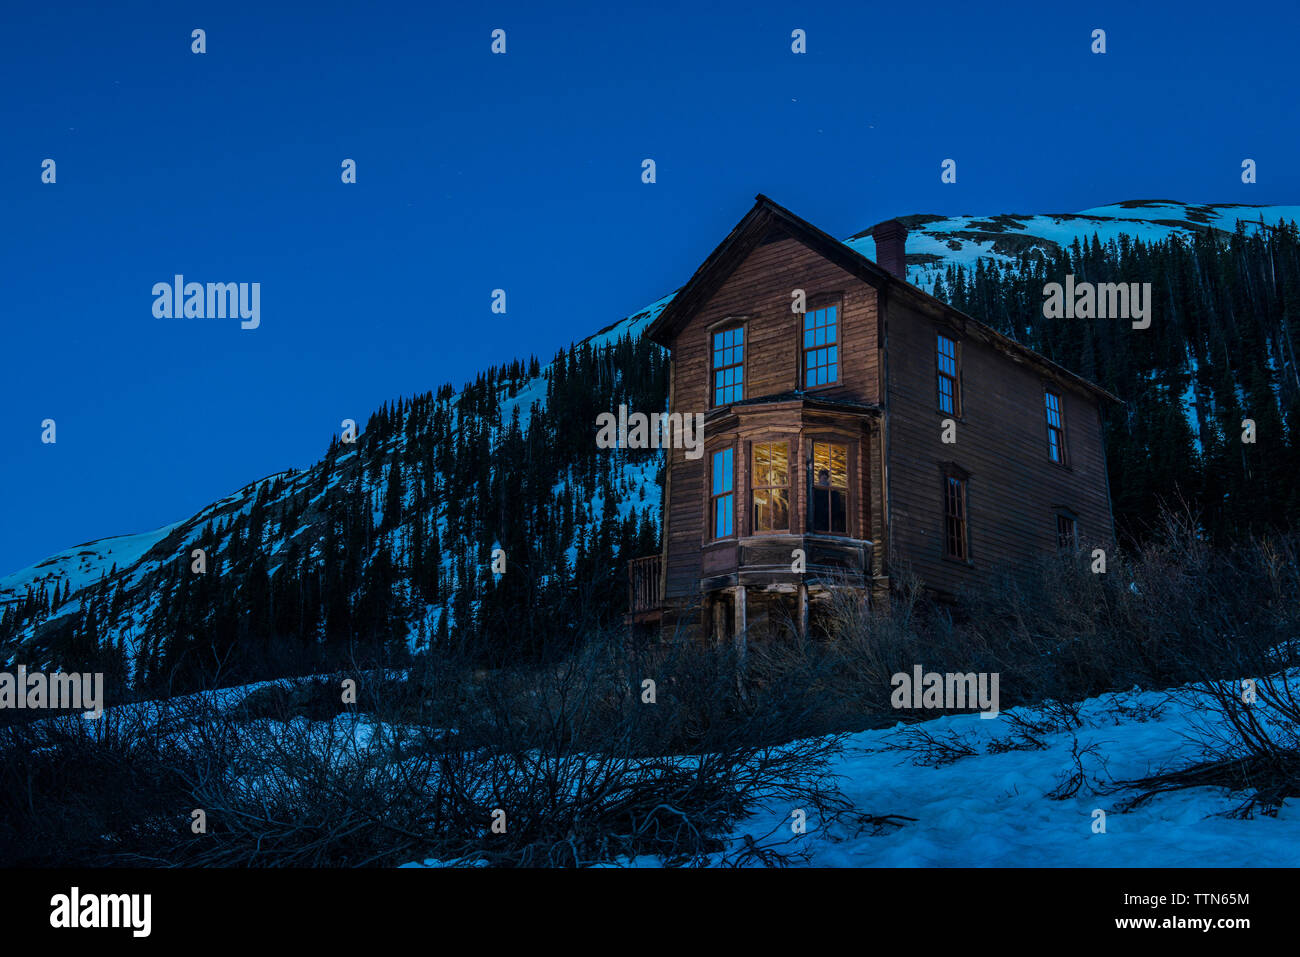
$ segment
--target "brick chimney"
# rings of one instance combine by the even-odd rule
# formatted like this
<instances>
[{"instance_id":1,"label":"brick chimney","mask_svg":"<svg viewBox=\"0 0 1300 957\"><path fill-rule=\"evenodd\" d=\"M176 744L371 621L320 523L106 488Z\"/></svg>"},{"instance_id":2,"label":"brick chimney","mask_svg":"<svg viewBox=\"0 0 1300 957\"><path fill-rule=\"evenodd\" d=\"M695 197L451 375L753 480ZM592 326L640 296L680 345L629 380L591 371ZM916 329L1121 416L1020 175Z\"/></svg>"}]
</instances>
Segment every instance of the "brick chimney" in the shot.
<instances>
[{"instance_id":1,"label":"brick chimney","mask_svg":"<svg viewBox=\"0 0 1300 957\"><path fill-rule=\"evenodd\" d=\"M906 282L906 265L905 242L908 232L908 228L896 219L891 219L878 224L871 228L870 232L876 244L876 261L879 266Z\"/></svg>"}]
</instances>

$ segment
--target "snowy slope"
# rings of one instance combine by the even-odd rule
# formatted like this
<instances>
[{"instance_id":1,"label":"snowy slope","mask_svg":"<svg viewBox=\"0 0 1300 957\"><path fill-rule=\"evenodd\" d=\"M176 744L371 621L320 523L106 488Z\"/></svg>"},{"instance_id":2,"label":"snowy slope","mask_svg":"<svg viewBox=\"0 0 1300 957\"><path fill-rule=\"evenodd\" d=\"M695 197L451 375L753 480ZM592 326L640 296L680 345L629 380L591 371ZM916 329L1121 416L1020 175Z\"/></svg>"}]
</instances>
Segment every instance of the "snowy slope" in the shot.
<instances>
[{"instance_id":1,"label":"snowy slope","mask_svg":"<svg viewBox=\"0 0 1300 957\"><path fill-rule=\"evenodd\" d=\"M150 532L110 537L82 544L58 553L33 566L0 578L0 600L22 596L30 585L58 582L61 589L69 582L73 593L108 576L114 565L119 569L126 569L134 565L158 543L183 523L175 523Z\"/></svg>"},{"instance_id":2,"label":"snowy slope","mask_svg":"<svg viewBox=\"0 0 1300 957\"><path fill-rule=\"evenodd\" d=\"M902 217L911 230L907 242L910 280L926 290L949 265L972 265L980 258L1010 263L1029 250L1049 252L1096 235L1104 242L1125 233L1144 240L1164 239L1171 235L1188 236L1197 229L1233 230L1237 222L1273 224L1300 218L1300 206L1195 205L1165 200L1126 201L1067 214L956 216L917 215ZM0 600L22 596L30 586L71 584L74 601L57 609L59 615L79 610L76 592L108 576L129 590L149 587L149 575L166 562L182 560L182 549L209 522L249 510L261 486L278 478L287 484L286 495L313 481L320 463L306 470L263 478L210 505L188 519L150 532L99 540L70 548L30 567L0 578ZM620 465L618 514L626 515L629 508L657 504L660 495L652 467L624 468ZM638 336L671 301L671 294L579 341L598 348L627 335ZM514 396L501 399L501 421L507 424L516 408L525 427L532 409L547 396L546 368L539 376L519 383ZM132 651L143 632L150 608L137 602L130 617L133 623L117 636ZM265 544L271 572L278 568L276 556L305 526ZM848 246L874 259L874 241L862 232L846 240ZM339 471L329 477L329 486L336 484L350 467L348 452L338 458Z\"/></svg>"},{"instance_id":3,"label":"snowy slope","mask_svg":"<svg viewBox=\"0 0 1300 957\"><path fill-rule=\"evenodd\" d=\"M908 280L929 291L936 277L951 264L972 267L980 258L1001 263L1014 262L1022 252L1037 250L1047 253L1097 236L1102 245L1125 234L1145 242L1163 240L1174 234L1187 239L1194 232L1210 228L1232 233L1238 220L1250 225L1262 221L1268 226L1300 219L1300 206L1259 206L1236 204L1195 205L1168 200L1133 200L1084 210L1079 213L944 217L921 215L900 218L907 226ZM870 259L875 259L875 243L868 233L859 233L845 243Z\"/></svg>"},{"instance_id":4,"label":"snowy slope","mask_svg":"<svg viewBox=\"0 0 1300 957\"><path fill-rule=\"evenodd\" d=\"M949 716L925 723L928 730L940 737L951 732L975 742L980 753L939 767L921 767L888 746L898 728L857 734L836 771L844 777L846 794L861 811L874 815L899 814L918 819L884 835L853 835L838 827L808 837L815 866L894 866L1109 867L1300 866L1300 807L1289 801L1274 818L1236 819L1224 816L1247 797L1211 786L1167 793L1125 813L1116 806L1136 792L1097 793L1106 786L1202 760L1198 739L1210 705L1192 690L1171 695L1135 691L1087 700L1080 712L1084 725L1079 731L1046 736L1047 750L988 753L988 743L1011 732L1005 715L988 721L975 715ZM1070 754L1076 734L1080 748L1097 743L1097 757L1084 756L1083 768L1102 788L1087 786L1063 801L1046 797L1075 764ZM745 828L756 835L771 829L777 817L789 818L789 809L772 809ZM1093 811L1104 810L1106 832L1093 834ZM1151 707L1162 710L1152 721L1134 720Z\"/></svg>"},{"instance_id":5,"label":"snowy slope","mask_svg":"<svg viewBox=\"0 0 1300 957\"><path fill-rule=\"evenodd\" d=\"M156 545L178 529L193 529L217 517L227 517L250 508L259 486L277 478L273 475L251 484L203 509L190 519L168 525L154 531L106 538L76 546L55 554L36 564L0 577L0 600L22 596L29 586L52 585L57 581L60 589L70 580L73 593L108 576L114 564L121 573L136 564ZM672 299L671 294L578 342L598 348L629 334L637 336L658 316ZM501 401L502 422L509 422L515 406L519 408L522 428L526 428L533 405L545 403L547 381L543 374L525 383L515 396ZM635 485L653 484L653 473L647 478L642 467L634 478ZM646 489L657 500L658 488ZM299 479L306 482L308 473L300 472ZM639 507L643 498L639 492L636 501ZM339 460L342 465L346 460L346 454Z\"/></svg>"},{"instance_id":6,"label":"snowy slope","mask_svg":"<svg viewBox=\"0 0 1300 957\"><path fill-rule=\"evenodd\" d=\"M1132 789L1115 789L1116 783L1200 761L1199 743L1213 708L1199 691L1147 692L1136 691L1104 695L1084 702L1079 713L1083 726L1075 731L1042 736L1046 749L990 752L989 743L1012 736L1008 714L1037 715L1022 707L990 721L975 715L946 716L910 726L942 739L952 734L971 742L978 753L938 767L921 766L892 746L905 726L853 734L834 769L854 812L875 816L898 815L915 819L877 833L862 831L847 816L825 828L808 810L807 833L792 846L810 853L809 865L824 867L1169 867L1300 866L1300 806L1287 801L1275 816L1227 817L1248 795L1211 787L1168 792L1125 812L1118 805L1136 794ZM748 820L731 837L734 850L746 835L769 844L790 826L792 807L774 804ZM1090 783L1061 801L1047 796L1074 765L1071 753L1076 738L1081 748L1097 743L1097 752L1082 759ZM1094 811L1105 811L1105 833L1093 833ZM642 867L660 866L656 858L644 857L621 864ZM438 866L440 862L428 860L405 867Z\"/></svg>"}]
</instances>

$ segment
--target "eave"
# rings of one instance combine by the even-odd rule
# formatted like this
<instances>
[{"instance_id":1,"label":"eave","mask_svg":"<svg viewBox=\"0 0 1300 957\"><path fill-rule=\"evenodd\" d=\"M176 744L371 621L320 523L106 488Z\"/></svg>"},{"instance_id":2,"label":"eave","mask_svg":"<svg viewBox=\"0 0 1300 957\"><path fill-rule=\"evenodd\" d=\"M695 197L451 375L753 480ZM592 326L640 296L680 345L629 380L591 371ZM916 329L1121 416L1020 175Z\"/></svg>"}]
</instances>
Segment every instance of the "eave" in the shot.
<instances>
[{"instance_id":1,"label":"eave","mask_svg":"<svg viewBox=\"0 0 1300 957\"><path fill-rule=\"evenodd\" d=\"M751 209L714 250L655 320L647 328L646 335L660 345L670 349L677 335L743 261L775 230L780 230L881 291L884 298L895 296L976 338L1016 360L1028 363L1057 381L1110 403L1121 404L1122 399L982 322L945 303L886 270L868 258L760 193Z\"/></svg>"}]
</instances>

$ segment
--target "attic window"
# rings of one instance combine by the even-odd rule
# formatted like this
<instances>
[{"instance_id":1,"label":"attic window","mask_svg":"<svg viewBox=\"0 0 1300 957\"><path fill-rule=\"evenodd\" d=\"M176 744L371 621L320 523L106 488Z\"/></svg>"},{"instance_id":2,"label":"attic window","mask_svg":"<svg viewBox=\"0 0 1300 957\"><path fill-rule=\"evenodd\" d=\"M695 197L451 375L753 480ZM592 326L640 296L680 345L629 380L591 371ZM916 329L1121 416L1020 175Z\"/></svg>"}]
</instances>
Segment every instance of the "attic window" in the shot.
<instances>
[{"instance_id":1,"label":"attic window","mask_svg":"<svg viewBox=\"0 0 1300 957\"><path fill-rule=\"evenodd\" d=\"M744 326L736 326L713 333L713 349L712 353L714 406L724 406L744 398Z\"/></svg>"}]
</instances>

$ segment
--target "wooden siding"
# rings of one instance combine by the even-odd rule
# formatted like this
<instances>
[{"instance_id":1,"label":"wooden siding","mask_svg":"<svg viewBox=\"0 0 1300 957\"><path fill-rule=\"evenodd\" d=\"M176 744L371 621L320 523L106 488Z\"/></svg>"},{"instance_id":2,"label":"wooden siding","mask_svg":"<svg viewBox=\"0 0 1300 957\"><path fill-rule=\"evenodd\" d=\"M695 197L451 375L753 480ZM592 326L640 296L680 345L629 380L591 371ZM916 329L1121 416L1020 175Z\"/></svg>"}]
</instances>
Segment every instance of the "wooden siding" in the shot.
<instances>
[{"instance_id":1,"label":"wooden siding","mask_svg":"<svg viewBox=\"0 0 1300 957\"><path fill-rule=\"evenodd\" d=\"M1034 557L1057 549L1056 507L1067 507L1077 514L1079 541L1083 544L1109 544L1112 532L1098 400L1087 392L1052 380L1045 369L1012 357L895 297L888 301L884 326L889 520L890 557L907 562L928 586L950 593L993 583L1002 570L1029 565ZM944 514L941 477L944 462L951 462L970 473L967 486L968 564L944 558L943 551ZM938 410L936 379L936 334L941 330L958 341L960 352L961 415L957 417L956 444L941 442L942 421L949 416ZM1043 389L1050 383L1063 401L1067 456L1065 466L1051 462L1048 453Z\"/></svg>"},{"instance_id":2,"label":"wooden siding","mask_svg":"<svg viewBox=\"0 0 1300 957\"><path fill-rule=\"evenodd\" d=\"M743 580L744 558L788 541L751 534L749 461L752 442L787 439L791 459L790 539L808 532L807 456L811 440L833 437L850 445L850 538L873 542L863 552L879 585L904 563L934 589L949 593L995 584L1000 575L1057 549L1056 509L1073 512L1081 544L1110 544L1112 532L1097 391L909 287L885 279L883 290L782 232L775 232L750 251L673 335L669 409L678 413L706 412L706 454L691 461L682 449L668 451L661 597L673 608L698 600L702 581L730 585ZM834 384L802 392L802 316L791 312L791 291L805 289L810 310L836 296L840 304L840 375ZM733 322L745 324L745 402L721 409L712 408L711 332ZM710 539L710 453L724 444L735 449L735 534L719 543ZM941 478L947 462L967 472L968 562L949 561L943 554L944 509ZM936 334L943 331L958 343L960 403L956 445L942 443L936 381ZM1048 458L1044 390L1050 384L1062 399L1067 460L1060 466ZM880 415L863 408L829 407L836 401L884 407Z\"/></svg>"},{"instance_id":3,"label":"wooden siding","mask_svg":"<svg viewBox=\"0 0 1300 957\"><path fill-rule=\"evenodd\" d=\"M802 316L791 312L792 290L805 289L811 309L834 294L842 304L839 319L840 374L837 383L810 390L808 396L876 404L880 400L877 299L876 289L792 238L777 235L754 249L674 338L671 384L672 412L711 412L711 330L734 317L745 323L745 399L788 394L801 387ZM748 442L786 434L791 436L792 491L790 504L792 533L805 527L807 506L802 478L804 450L795 433L804 426L797 401L792 408L737 407L738 415L729 417L713 411L705 427L709 450L700 460L688 460L683 450L670 450L665 496L666 511L664 593L666 600L698 595L707 541L709 454L723 435L736 437L737 534L748 529ZM854 536L867 537L880 531L880 488L870 479L875 448L862 424L850 417L848 427L830 415L808 429L856 428L856 453L852 462Z\"/></svg>"}]
</instances>

